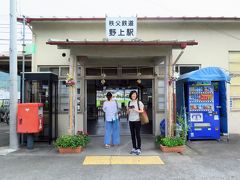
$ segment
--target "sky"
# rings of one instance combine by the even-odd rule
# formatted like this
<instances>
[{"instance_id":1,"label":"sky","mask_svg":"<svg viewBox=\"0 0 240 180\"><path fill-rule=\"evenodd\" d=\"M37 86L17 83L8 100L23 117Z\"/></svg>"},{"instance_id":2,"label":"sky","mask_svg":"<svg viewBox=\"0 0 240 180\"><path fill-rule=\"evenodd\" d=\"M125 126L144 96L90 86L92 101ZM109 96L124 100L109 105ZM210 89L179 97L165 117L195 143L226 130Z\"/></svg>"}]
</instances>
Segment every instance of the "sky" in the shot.
<instances>
[{"instance_id":1,"label":"sky","mask_svg":"<svg viewBox=\"0 0 240 180\"><path fill-rule=\"evenodd\" d=\"M107 14L109 16L129 16L133 15L142 16L240 16L239 6L240 4L239 0L172 0L121 0L117 1L111 0L69 0L65 1L59 0L17 0L18 13L27 15L32 16L79 16L90 17L94 16L99 17L103 17ZM9 0L0 0L1 4L1 14L8 15L9 5Z\"/></svg>"},{"instance_id":2,"label":"sky","mask_svg":"<svg viewBox=\"0 0 240 180\"><path fill-rule=\"evenodd\" d=\"M63 17L67 16L76 17L92 17L119 16L125 17L127 16L150 17L154 17L158 16L165 17L173 16L178 17L184 16L189 17L197 16L204 17L210 16L215 17L225 16L226 17L240 17L240 0L170 0L121 0L117 1L111 0L69 0L65 1L61 0L17 0L17 13L19 17L23 15L31 17L37 17L41 16L48 17L59 16ZM5 45L7 40L3 41L2 39L6 39L10 36L6 33L8 32L9 16L9 0L0 0L0 52L8 50L8 46ZM19 39L21 36L21 27L19 27L18 32Z\"/></svg>"}]
</instances>

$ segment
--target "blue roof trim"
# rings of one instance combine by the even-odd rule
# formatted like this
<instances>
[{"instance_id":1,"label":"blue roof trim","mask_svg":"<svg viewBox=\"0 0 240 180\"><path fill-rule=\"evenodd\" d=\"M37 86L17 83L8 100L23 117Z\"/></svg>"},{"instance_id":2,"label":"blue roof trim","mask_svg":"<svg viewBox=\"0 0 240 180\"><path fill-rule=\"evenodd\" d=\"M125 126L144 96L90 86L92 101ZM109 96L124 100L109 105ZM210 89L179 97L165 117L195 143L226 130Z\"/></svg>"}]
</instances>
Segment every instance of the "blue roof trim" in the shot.
<instances>
[{"instance_id":1,"label":"blue roof trim","mask_svg":"<svg viewBox=\"0 0 240 180\"><path fill-rule=\"evenodd\" d=\"M180 81L187 81L185 82L194 81L224 81L229 83L231 78L229 72L223 69L224 68L216 67L208 67L193 71L192 72L181 75L177 80Z\"/></svg>"}]
</instances>

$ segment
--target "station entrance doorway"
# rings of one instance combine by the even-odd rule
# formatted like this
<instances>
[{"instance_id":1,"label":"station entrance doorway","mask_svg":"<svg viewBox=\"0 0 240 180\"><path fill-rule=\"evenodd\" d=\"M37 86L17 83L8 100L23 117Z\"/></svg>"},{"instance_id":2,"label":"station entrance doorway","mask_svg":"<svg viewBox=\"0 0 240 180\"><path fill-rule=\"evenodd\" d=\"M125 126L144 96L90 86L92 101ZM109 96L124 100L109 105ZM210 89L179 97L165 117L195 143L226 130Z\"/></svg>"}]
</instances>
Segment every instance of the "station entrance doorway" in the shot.
<instances>
[{"instance_id":1,"label":"station entrance doorway","mask_svg":"<svg viewBox=\"0 0 240 180\"><path fill-rule=\"evenodd\" d=\"M105 124L104 113L102 109L103 102L106 101L106 93L110 91L113 95L113 99L117 101L118 105L121 109L120 124L120 135L130 135L130 131L129 126L127 115L127 107L129 99L129 95L130 91L135 90L139 93L139 98L143 103L145 108L148 114L149 119L149 123L141 127L142 134L153 134L153 109L152 105L153 101L153 86L152 88L153 83L153 79L146 79L142 80L132 79L130 80L105 80L104 84L102 80L87 80L87 130L89 134L102 136L104 133Z\"/></svg>"}]
</instances>

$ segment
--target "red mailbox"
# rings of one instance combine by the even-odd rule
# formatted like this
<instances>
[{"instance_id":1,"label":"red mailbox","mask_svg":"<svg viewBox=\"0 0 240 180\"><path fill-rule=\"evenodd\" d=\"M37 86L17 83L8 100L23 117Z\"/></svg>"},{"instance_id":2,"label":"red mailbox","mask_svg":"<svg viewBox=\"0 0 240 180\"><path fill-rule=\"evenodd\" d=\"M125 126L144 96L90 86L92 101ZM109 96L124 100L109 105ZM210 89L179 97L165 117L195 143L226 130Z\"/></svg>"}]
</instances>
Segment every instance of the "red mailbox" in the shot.
<instances>
[{"instance_id":1,"label":"red mailbox","mask_svg":"<svg viewBox=\"0 0 240 180\"><path fill-rule=\"evenodd\" d=\"M17 132L20 133L38 133L43 130L43 104L41 103L20 103L22 104L18 104L18 108L17 123Z\"/></svg>"}]
</instances>

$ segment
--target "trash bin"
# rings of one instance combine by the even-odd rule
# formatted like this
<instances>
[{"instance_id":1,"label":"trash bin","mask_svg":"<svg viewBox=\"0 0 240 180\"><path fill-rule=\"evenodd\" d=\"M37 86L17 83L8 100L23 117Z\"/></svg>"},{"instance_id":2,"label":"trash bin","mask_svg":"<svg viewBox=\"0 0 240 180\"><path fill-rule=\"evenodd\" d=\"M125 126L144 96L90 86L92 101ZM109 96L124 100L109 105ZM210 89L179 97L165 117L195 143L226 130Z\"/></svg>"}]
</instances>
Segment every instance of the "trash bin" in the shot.
<instances>
[{"instance_id":1,"label":"trash bin","mask_svg":"<svg viewBox=\"0 0 240 180\"><path fill-rule=\"evenodd\" d=\"M160 123L160 134L161 136L165 136L165 119L163 119Z\"/></svg>"}]
</instances>

